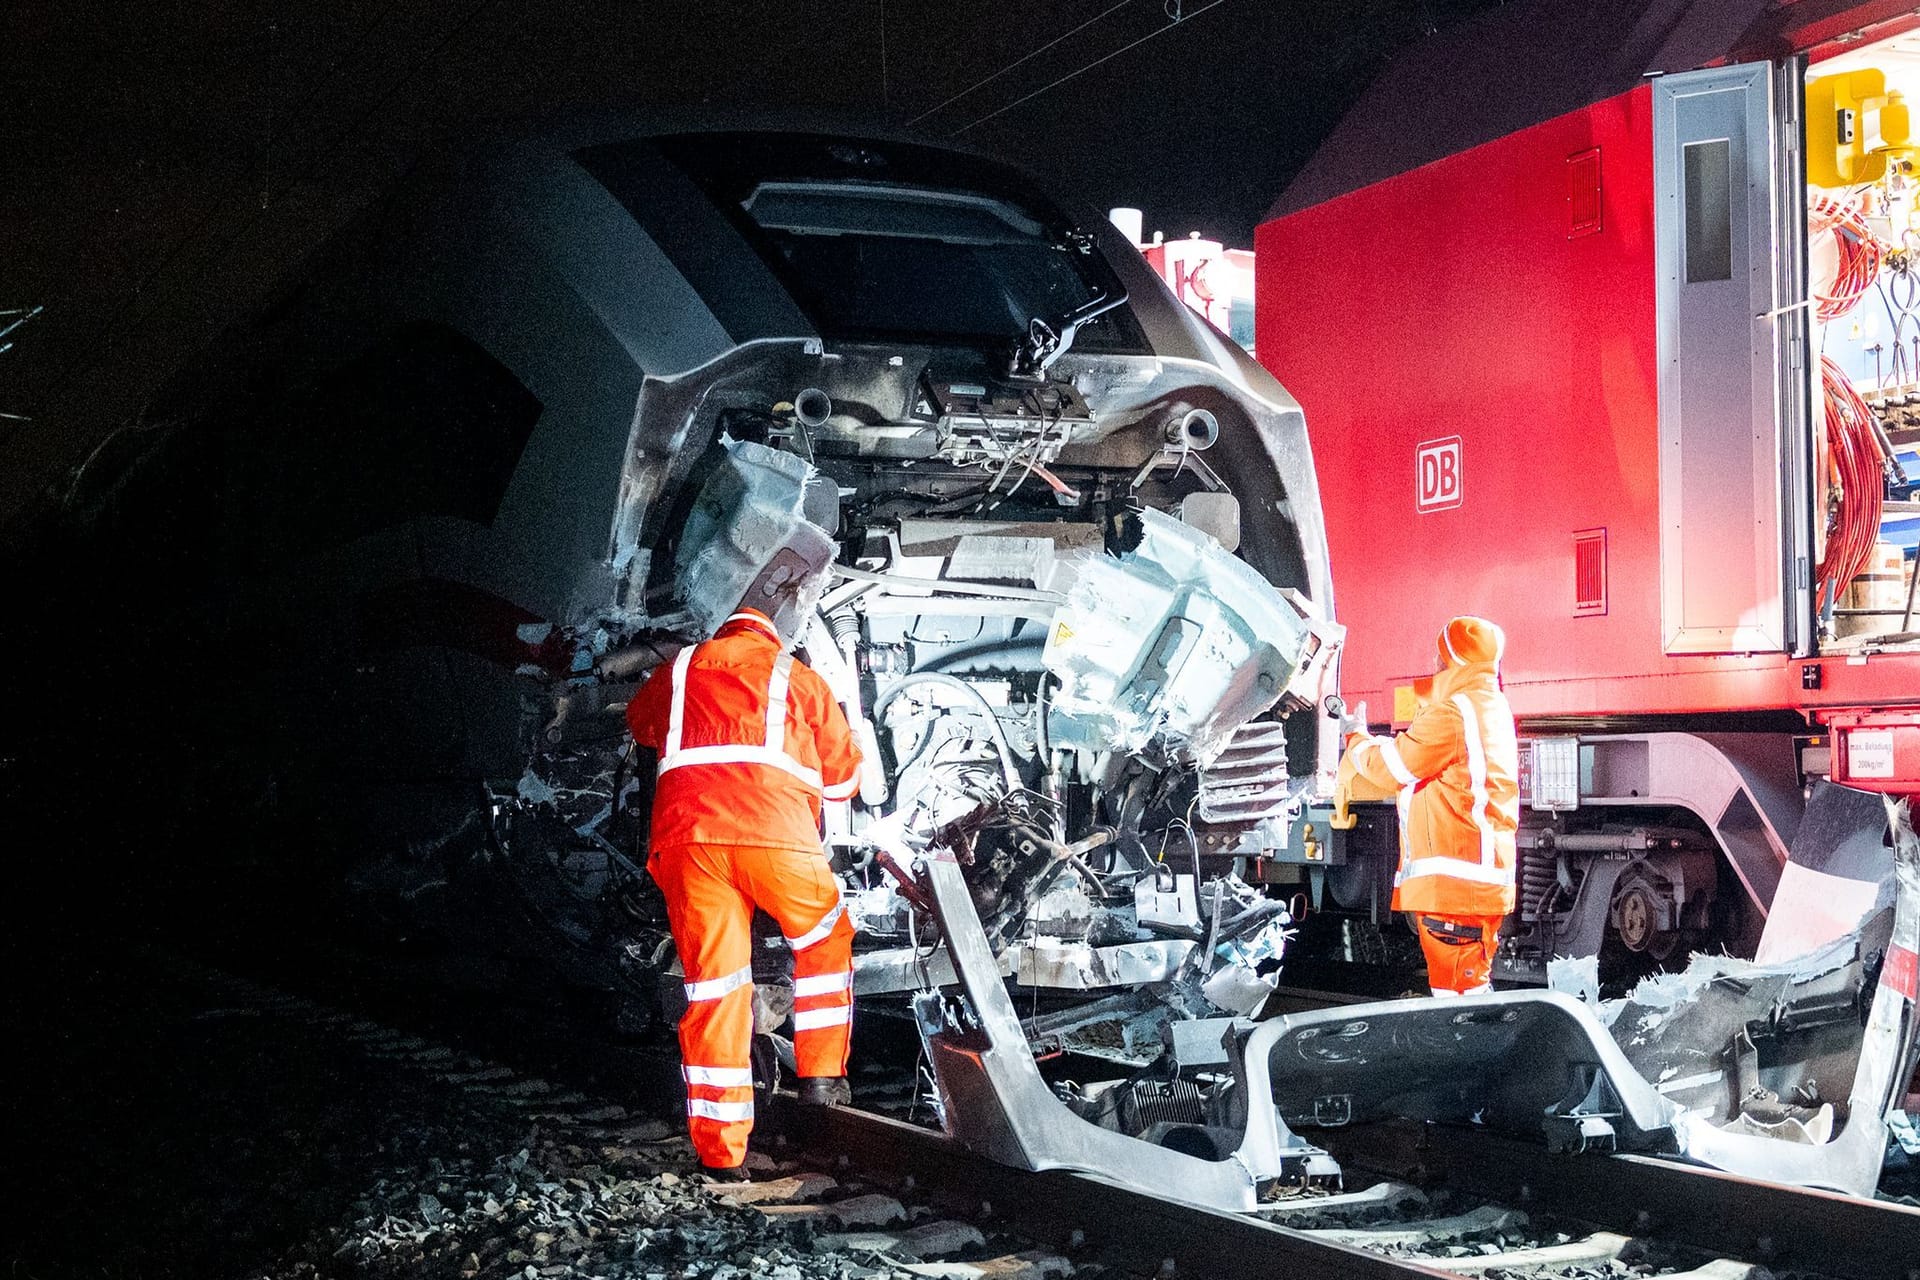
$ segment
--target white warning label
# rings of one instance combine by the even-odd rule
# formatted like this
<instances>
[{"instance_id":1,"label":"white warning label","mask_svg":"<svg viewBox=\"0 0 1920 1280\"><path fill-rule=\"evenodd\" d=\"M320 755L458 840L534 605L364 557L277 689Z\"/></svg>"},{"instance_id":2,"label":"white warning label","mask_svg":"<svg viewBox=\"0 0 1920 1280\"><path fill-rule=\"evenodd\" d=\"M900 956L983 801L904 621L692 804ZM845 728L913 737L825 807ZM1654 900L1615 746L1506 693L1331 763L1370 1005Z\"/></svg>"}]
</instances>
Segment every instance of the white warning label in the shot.
<instances>
[{"instance_id":1,"label":"white warning label","mask_svg":"<svg viewBox=\"0 0 1920 1280\"><path fill-rule=\"evenodd\" d=\"M1861 779L1891 779L1895 776L1894 735L1891 730L1865 730L1855 729L1847 734L1847 770L1851 777Z\"/></svg>"}]
</instances>

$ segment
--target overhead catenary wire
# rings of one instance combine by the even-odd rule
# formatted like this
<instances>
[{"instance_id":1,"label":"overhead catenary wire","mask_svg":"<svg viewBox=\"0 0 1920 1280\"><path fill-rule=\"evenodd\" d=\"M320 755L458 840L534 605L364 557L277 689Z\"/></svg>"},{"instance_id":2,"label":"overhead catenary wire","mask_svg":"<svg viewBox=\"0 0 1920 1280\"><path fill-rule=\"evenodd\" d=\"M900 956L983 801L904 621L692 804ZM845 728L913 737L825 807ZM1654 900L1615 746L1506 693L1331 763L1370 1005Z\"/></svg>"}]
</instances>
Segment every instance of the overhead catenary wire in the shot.
<instances>
[{"instance_id":1,"label":"overhead catenary wire","mask_svg":"<svg viewBox=\"0 0 1920 1280\"><path fill-rule=\"evenodd\" d=\"M54 370L46 398L57 399L95 368L116 345L115 336L127 328L143 324L175 294L161 285L162 277L198 249L213 257L228 253L271 211L271 206L247 199L236 206L231 197L244 193L257 167L265 171L266 154L257 162L247 162L239 172L219 181L218 190L165 249L144 265L128 293L97 326L106 336ZM502 0L477 0L459 12L418 57L413 57L378 92L374 100L324 139L303 138L304 158L290 183L311 177L320 166L362 136L362 127L426 66ZM365 49L377 47L373 38L386 27L399 6L382 7L284 115L290 120L308 111ZM286 143L285 129L276 128L275 137ZM227 218L230 228L223 233L218 224ZM237 208L243 210L236 219L227 217Z\"/></svg>"},{"instance_id":2,"label":"overhead catenary wire","mask_svg":"<svg viewBox=\"0 0 1920 1280\"><path fill-rule=\"evenodd\" d=\"M1172 18L1164 25L1002 106L949 133L947 137L958 137L987 122L1131 50L1224 4L1228 0L1210 0L1191 12Z\"/></svg>"},{"instance_id":3,"label":"overhead catenary wire","mask_svg":"<svg viewBox=\"0 0 1920 1280\"><path fill-rule=\"evenodd\" d=\"M935 115L981 88L1049 50L1074 35L1100 22L1112 14L1130 5L1134 0L1119 0L1115 4L978 81L911 119L909 125L917 125L931 116Z\"/></svg>"}]
</instances>

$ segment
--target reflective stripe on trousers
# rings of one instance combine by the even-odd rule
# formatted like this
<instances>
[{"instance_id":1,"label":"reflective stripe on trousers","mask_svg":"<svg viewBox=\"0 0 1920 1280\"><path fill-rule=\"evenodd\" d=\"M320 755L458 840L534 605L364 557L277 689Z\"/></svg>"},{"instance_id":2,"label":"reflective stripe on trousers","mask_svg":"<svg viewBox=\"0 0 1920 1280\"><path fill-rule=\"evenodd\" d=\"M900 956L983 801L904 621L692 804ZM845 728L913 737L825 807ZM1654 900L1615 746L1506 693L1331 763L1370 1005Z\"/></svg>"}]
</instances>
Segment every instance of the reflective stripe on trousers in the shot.
<instances>
[{"instance_id":1,"label":"reflective stripe on trousers","mask_svg":"<svg viewBox=\"0 0 1920 1280\"><path fill-rule=\"evenodd\" d=\"M697 845L655 851L648 865L666 900L671 930L683 965L688 1006L679 1026L688 1102L689 1131L702 1163L727 1168L743 1161L753 1122L750 1062L752 1031L752 913L756 906L770 914L793 946L795 982L795 1055L800 1076L843 1076L850 1042L853 931L836 882L821 854L774 848Z\"/></svg>"},{"instance_id":2,"label":"reflective stripe on trousers","mask_svg":"<svg viewBox=\"0 0 1920 1280\"><path fill-rule=\"evenodd\" d=\"M815 926L799 936L787 939L795 954L794 1014L796 1060L811 1060L830 1056L848 1039L852 1010L851 926L841 900ZM839 960L837 947L831 956L813 960L816 951L827 950L826 943L844 934L848 954L843 965ZM803 1076L841 1073L808 1071L803 1065L797 1073ZM802 1054L803 1044L810 1052Z\"/></svg>"},{"instance_id":3,"label":"reflective stripe on trousers","mask_svg":"<svg viewBox=\"0 0 1920 1280\"><path fill-rule=\"evenodd\" d=\"M752 980L752 968L749 964L723 977L684 984L684 994L689 1003L719 999L732 992L750 984Z\"/></svg>"},{"instance_id":4,"label":"reflective stripe on trousers","mask_svg":"<svg viewBox=\"0 0 1920 1280\"><path fill-rule=\"evenodd\" d=\"M682 1074L684 1083L714 1086L718 1088L752 1087L753 1083L751 1067L720 1067L683 1065Z\"/></svg>"},{"instance_id":5,"label":"reflective stripe on trousers","mask_svg":"<svg viewBox=\"0 0 1920 1280\"><path fill-rule=\"evenodd\" d=\"M688 1098L688 1114L690 1118L703 1119L724 1123L735 1122L750 1122L754 1116L754 1104L751 1098L741 1101L716 1101L703 1098Z\"/></svg>"}]
</instances>

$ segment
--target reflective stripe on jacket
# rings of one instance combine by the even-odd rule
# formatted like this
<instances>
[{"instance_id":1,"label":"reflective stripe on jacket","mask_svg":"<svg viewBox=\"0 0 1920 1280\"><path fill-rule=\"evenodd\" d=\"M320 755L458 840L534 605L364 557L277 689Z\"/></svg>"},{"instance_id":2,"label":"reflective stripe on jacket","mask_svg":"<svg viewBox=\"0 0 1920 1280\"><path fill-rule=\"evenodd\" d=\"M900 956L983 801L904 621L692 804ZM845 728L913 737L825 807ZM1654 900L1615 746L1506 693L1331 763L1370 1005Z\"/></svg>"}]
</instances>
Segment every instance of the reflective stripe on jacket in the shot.
<instances>
[{"instance_id":1,"label":"reflective stripe on jacket","mask_svg":"<svg viewBox=\"0 0 1920 1280\"><path fill-rule=\"evenodd\" d=\"M1377 786L1396 789L1402 840L1392 908L1456 916L1492 916L1508 914L1514 907L1515 834L1519 815L1517 738L1511 709L1498 684L1494 663L1477 662L1449 668L1435 677L1434 696L1400 735L1370 737L1354 734L1348 745L1355 772Z\"/></svg>"},{"instance_id":2,"label":"reflective stripe on jacket","mask_svg":"<svg viewBox=\"0 0 1920 1280\"><path fill-rule=\"evenodd\" d=\"M682 650L672 663L655 670L627 707L627 720L636 740L659 754L650 846L656 850L699 844L818 850L821 799L846 800L857 790L860 756L843 713L822 678L782 650L771 621L755 610L733 614L710 641Z\"/></svg>"}]
</instances>

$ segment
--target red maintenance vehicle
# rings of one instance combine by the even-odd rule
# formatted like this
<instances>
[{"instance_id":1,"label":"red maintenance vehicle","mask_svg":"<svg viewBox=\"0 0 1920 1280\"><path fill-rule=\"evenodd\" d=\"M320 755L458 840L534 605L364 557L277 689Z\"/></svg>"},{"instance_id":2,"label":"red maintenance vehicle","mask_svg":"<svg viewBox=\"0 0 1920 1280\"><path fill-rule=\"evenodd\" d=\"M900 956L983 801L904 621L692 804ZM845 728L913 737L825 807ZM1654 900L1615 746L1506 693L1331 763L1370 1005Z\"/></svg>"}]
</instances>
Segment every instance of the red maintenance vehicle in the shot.
<instances>
[{"instance_id":1,"label":"red maintenance vehicle","mask_svg":"<svg viewBox=\"0 0 1920 1280\"><path fill-rule=\"evenodd\" d=\"M1844 861L1884 857L1885 817L1872 793L1920 793L1920 619L1913 574L1920 517L1920 162L1907 104L1920 98L1920 16L1909 4L1604 3L1574 32L1544 3L1512 4L1428 42L1384 71L1280 200L1257 236L1257 355L1302 403L1314 443L1340 618L1349 630L1341 686L1379 722L1408 720L1442 620L1465 611L1497 619L1509 636L1504 680L1524 737L1519 899L1501 959L1504 978L1542 982L1550 957L1600 955L1603 974L1628 975L1705 948L1751 955L1769 909L1856 916L1873 878L1789 854L1799 836ZM1379 852L1369 877L1347 869L1325 881L1339 907L1381 910L1392 855Z\"/></svg>"}]
</instances>

